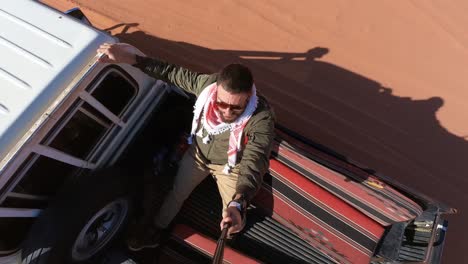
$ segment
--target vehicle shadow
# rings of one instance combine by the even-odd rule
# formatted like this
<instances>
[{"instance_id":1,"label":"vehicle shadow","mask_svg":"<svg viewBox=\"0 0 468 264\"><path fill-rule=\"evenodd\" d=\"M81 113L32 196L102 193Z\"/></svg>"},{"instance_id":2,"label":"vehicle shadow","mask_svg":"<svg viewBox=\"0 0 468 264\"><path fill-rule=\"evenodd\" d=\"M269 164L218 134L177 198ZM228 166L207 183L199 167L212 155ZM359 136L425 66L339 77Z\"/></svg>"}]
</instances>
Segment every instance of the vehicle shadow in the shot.
<instances>
[{"instance_id":1,"label":"vehicle shadow","mask_svg":"<svg viewBox=\"0 0 468 264\"><path fill-rule=\"evenodd\" d=\"M325 47L314 47L303 53L230 50L218 50L152 36L140 31L130 33L126 31L116 35L120 40L134 45L150 56L155 57L201 72L214 72L228 63L240 62L250 67L253 71L256 83L261 93L267 97L275 109L278 123L298 133L342 154L355 162L389 177L460 210L460 214L449 218L451 225L445 253L444 262L451 263L459 259L462 246L468 242L467 232L462 228L466 218L464 211L467 207L468 196L465 191L468 187L468 177L464 165L468 156L468 143L466 138L456 136L442 126L437 118L436 113L444 104L443 98L435 96L427 99L415 99L397 96L392 93L392 88L347 69L321 60L331 51Z\"/></svg>"}]
</instances>

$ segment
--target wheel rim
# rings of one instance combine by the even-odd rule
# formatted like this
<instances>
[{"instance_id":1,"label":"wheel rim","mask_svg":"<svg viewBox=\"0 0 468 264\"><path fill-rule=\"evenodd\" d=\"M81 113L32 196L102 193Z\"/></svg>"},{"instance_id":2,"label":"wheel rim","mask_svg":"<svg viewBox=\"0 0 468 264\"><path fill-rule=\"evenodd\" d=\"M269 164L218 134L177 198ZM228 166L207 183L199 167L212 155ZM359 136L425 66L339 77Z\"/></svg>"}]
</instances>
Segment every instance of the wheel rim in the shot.
<instances>
[{"instance_id":1,"label":"wheel rim","mask_svg":"<svg viewBox=\"0 0 468 264\"><path fill-rule=\"evenodd\" d=\"M121 198L110 203L96 213L86 224L79 234L72 248L72 256L73 260L78 261L86 260L93 256L104 247L105 247L120 229L128 213L129 204L126 199Z\"/></svg>"}]
</instances>

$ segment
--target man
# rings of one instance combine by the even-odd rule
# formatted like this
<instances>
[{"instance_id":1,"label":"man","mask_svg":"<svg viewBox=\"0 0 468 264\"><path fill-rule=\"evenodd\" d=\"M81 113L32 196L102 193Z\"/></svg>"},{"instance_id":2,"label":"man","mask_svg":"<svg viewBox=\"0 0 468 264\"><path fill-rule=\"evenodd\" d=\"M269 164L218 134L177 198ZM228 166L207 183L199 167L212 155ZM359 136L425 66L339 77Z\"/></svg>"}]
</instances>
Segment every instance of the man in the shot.
<instances>
[{"instance_id":1,"label":"man","mask_svg":"<svg viewBox=\"0 0 468 264\"><path fill-rule=\"evenodd\" d=\"M146 232L144 237L128 239L129 248L136 251L148 247L156 247L159 243L159 230L168 226L192 191L206 177L211 174L216 181L223 203L221 229L229 222L228 236L241 231L245 224L245 209L261 186L263 176L268 169L270 152L274 136L274 115L265 98L257 95L251 72L248 68L240 64L230 64L215 74L200 74L181 67L148 57L130 44L118 44L102 44L98 50L101 55L100 62L125 63L133 65L152 77L166 81L196 95L197 99L195 104L191 135L189 139L191 146L182 159L172 189L166 197L154 220L157 231Z\"/></svg>"}]
</instances>

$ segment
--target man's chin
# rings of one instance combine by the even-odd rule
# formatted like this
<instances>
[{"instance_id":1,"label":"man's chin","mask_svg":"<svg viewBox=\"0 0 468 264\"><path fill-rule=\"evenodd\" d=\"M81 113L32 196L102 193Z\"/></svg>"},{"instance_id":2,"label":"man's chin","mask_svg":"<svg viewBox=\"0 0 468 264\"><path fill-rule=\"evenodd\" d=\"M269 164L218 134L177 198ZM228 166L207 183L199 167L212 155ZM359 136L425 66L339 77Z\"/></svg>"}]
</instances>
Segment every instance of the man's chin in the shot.
<instances>
[{"instance_id":1,"label":"man's chin","mask_svg":"<svg viewBox=\"0 0 468 264\"><path fill-rule=\"evenodd\" d=\"M227 117L221 116L221 120L225 123L233 123L236 119L238 117L225 118Z\"/></svg>"}]
</instances>

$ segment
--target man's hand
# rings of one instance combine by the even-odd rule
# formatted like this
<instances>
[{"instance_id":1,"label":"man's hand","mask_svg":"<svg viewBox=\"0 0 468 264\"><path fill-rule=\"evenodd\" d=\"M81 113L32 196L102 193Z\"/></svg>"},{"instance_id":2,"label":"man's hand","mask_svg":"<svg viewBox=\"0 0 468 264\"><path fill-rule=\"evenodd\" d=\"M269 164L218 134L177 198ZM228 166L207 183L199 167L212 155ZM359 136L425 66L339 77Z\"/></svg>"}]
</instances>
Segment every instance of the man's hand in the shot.
<instances>
[{"instance_id":1,"label":"man's hand","mask_svg":"<svg viewBox=\"0 0 468 264\"><path fill-rule=\"evenodd\" d=\"M98 48L97 53L104 55L99 58L99 62L110 63L126 63L132 65L136 63L136 54L143 57L147 56L142 52L133 46L129 44L124 43L120 43L114 44L104 43Z\"/></svg>"},{"instance_id":2,"label":"man's hand","mask_svg":"<svg viewBox=\"0 0 468 264\"><path fill-rule=\"evenodd\" d=\"M228 230L227 238L232 238L232 234L234 234L240 232L243 228L241 215L237 208L235 207L227 207L223 212L223 218L220 224L221 231L225 225L226 224L231 222L231 226Z\"/></svg>"}]
</instances>

